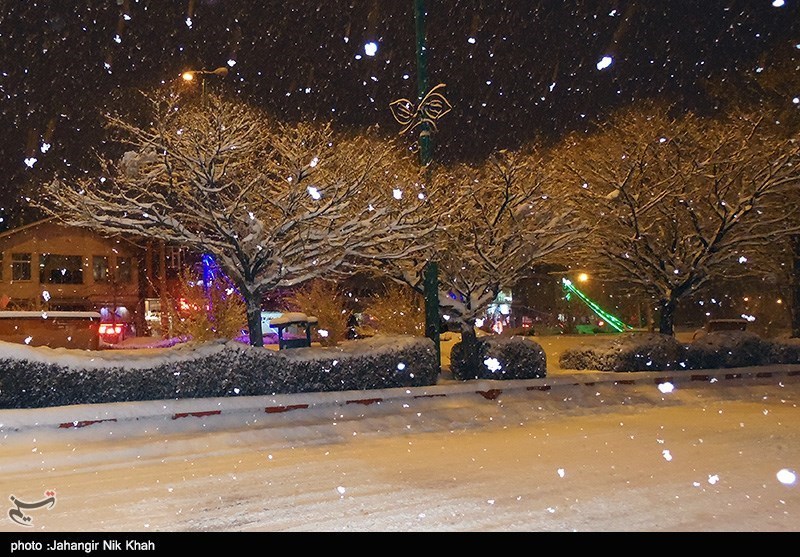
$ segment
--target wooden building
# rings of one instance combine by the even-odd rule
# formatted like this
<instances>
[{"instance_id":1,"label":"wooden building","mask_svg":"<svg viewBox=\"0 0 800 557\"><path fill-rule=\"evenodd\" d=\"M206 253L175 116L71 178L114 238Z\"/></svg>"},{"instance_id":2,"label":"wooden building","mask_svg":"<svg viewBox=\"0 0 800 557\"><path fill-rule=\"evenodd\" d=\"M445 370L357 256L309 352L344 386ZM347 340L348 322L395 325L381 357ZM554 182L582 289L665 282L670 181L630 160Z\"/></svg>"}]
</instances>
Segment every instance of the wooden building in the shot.
<instances>
[{"instance_id":1,"label":"wooden building","mask_svg":"<svg viewBox=\"0 0 800 557\"><path fill-rule=\"evenodd\" d=\"M0 309L10 310L83 311L99 311L105 320L129 323L135 329L144 327L144 296L140 272L144 250L129 240L105 237L92 230L68 226L51 217L0 233Z\"/></svg>"}]
</instances>

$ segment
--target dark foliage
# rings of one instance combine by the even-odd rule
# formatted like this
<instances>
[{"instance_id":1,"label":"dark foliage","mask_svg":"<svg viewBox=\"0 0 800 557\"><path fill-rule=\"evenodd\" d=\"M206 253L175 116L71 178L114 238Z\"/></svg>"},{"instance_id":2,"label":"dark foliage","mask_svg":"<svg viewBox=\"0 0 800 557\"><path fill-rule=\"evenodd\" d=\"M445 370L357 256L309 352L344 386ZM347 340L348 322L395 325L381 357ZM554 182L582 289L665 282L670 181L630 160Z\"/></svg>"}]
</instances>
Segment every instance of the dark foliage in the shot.
<instances>
[{"instance_id":1,"label":"dark foliage","mask_svg":"<svg viewBox=\"0 0 800 557\"><path fill-rule=\"evenodd\" d=\"M466 364L464 352L461 342L455 344L451 351L451 369L454 378L458 380L481 379L495 379L502 380L540 378L546 376L546 356L544 351L538 343L528 338L516 336L507 338L501 337L483 337L478 339L479 360L481 364L477 370L470 370Z\"/></svg>"},{"instance_id":2,"label":"dark foliage","mask_svg":"<svg viewBox=\"0 0 800 557\"><path fill-rule=\"evenodd\" d=\"M715 369L764 365L800 363L800 343L791 339L769 340L747 331L721 331L709 333L689 343L681 343L671 336L655 333L639 333L612 338L607 345L602 346L570 348L561 354L559 361L561 369L588 369L619 372L675 370Z\"/></svg>"},{"instance_id":3,"label":"dark foliage","mask_svg":"<svg viewBox=\"0 0 800 557\"><path fill-rule=\"evenodd\" d=\"M60 363L58 356L47 362L0 357L0 408L32 408L78 404L190 398L269 395L305 392L374 389L431 385L436 384L439 371L432 341L426 338L410 338L395 348L377 346L371 351L368 346L327 348L301 348L276 352L235 342L218 342L199 350L186 346L171 348L148 364L147 359L137 359L133 366L79 367ZM370 338L353 342L364 344L374 343ZM313 359L308 356L310 349L314 351Z\"/></svg>"}]
</instances>

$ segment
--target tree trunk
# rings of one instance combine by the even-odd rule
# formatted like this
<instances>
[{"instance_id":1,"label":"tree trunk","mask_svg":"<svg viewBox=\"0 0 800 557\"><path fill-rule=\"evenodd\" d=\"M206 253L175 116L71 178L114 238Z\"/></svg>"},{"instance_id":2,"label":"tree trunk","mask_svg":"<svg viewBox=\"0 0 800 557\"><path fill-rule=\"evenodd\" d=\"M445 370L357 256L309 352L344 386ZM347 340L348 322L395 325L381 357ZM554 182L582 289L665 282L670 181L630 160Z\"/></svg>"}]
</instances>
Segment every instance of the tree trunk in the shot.
<instances>
[{"instance_id":1,"label":"tree trunk","mask_svg":"<svg viewBox=\"0 0 800 557\"><path fill-rule=\"evenodd\" d=\"M461 339L465 368L465 375L470 377L475 376L477 378L480 364L479 357L479 344L475 332L474 325L471 323L462 324L461 331Z\"/></svg>"},{"instance_id":2,"label":"tree trunk","mask_svg":"<svg viewBox=\"0 0 800 557\"><path fill-rule=\"evenodd\" d=\"M655 322L653 312L653 306L651 301L648 298L645 302L645 317L646 327L649 332L655 332Z\"/></svg>"},{"instance_id":3,"label":"tree trunk","mask_svg":"<svg viewBox=\"0 0 800 557\"><path fill-rule=\"evenodd\" d=\"M800 235L793 235L790 242L791 246L792 268L792 273L790 277L790 297L791 337L796 338L800 337Z\"/></svg>"},{"instance_id":4,"label":"tree trunk","mask_svg":"<svg viewBox=\"0 0 800 557\"><path fill-rule=\"evenodd\" d=\"M261 300L259 294L255 294L245 291L241 292L245 298L247 310L247 320L249 335L249 342L251 346L261 347L264 345L263 338L263 333L261 323Z\"/></svg>"},{"instance_id":5,"label":"tree trunk","mask_svg":"<svg viewBox=\"0 0 800 557\"><path fill-rule=\"evenodd\" d=\"M676 307L676 304L674 300L660 300L659 305L660 309L659 322L659 333L674 336L674 315Z\"/></svg>"},{"instance_id":6,"label":"tree trunk","mask_svg":"<svg viewBox=\"0 0 800 557\"><path fill-rule=\"evenodd\" d=\"M171 335L170 326L170 315L169 306L170 302L167 290L166 267L166 251L165 240L159 241L159 267L158 272L159 288L160 310L161 332L162 338L167 338Z\"/></svg>"},{"instance_id":7,"label":"tree trunk","mask_svg":"<svg viewBox=\"0 0 800 557\"><path fill-rule=\"evenodd\" d=\"M145 315L145 299L147 296L147 251L141 251L137 257L137 300L136 309L134 315L136 331L137 336L150 336L149 327Z\"/></svg>"}]
</instances>

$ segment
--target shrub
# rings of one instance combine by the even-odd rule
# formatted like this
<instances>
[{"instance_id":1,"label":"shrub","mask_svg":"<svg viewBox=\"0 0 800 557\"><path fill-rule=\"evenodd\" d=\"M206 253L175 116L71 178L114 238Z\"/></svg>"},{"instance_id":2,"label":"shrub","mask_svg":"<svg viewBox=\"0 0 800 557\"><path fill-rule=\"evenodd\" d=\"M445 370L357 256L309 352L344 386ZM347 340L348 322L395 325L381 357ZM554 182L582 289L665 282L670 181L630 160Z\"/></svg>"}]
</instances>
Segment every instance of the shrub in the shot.
<instances>
[{"instance_id":1,"label":"shrub","mask_svg":"<svg viewBox=\"0 0 800 557\"><path fill-rule=\"evenodd\" d=\"M0 408L31 408L83 404L149 400L246 396L423 386L436 384L439 373L433 342L429 338L404 336L352 341L333 348L314 347L277 351L254 347L237 342L217 340L201 344L187 344L165 349L157 355L139 357L129 361L117 353L97 354L90 351L53 350L47 358L41 358L38 350L16 350L8 355L0 355Z\"/></svg>"},{"instance_id":2,"label":"shrub","mask_svg":"<svg viewBox=\"0 0 800 557\"><path fill-rule=\"evenodd\" d=\"M323 346L335 346L346 338L349 311L346 309L344 296L335 283L316 278L300 289L292 293L285 298L284 303L289 311L306 313L306 315L316 317L318 321L312 340L318 342Z\"/></svg>"},{"instance_id":3,"label":"shrub","mask_svg":"<svg viewBox=\"0 0 800 557\"><path fill-rule=\"evenodd\" d=\"M772 341L770 357L770 362L778 364L793 364L800 363L800 338L777 338Z\"/></svg>"},{"instance_id":4,"label":"shrub","mask_svg":"<svg viewBox=\"0 0 800 557\"><path fill-rule=\"evenodd\" d=\"M479 349L479 359L482 364L478 370L468 370L461 342L456 343L452 348L450 358L453 377L458 380L481 379L498 379L502 380L540 378L546 376L546 356L542 347L536 342L529 338L517 336L513 337L501 337L487 336L478 339Z\"/></svg>"},{"instance_id":5,"label":"shrub","mask_svg":"<svg viewBox=\"0 0 800 557\"><path fill-rule=\"evenodd\" d=\"M214 278L208 286L202 282L201 273L197 270L183 270L180 276L179 297L178 303L172 303L169 308L170 318L171 336L186 336L197 342L203 342L215 339L233 339L239 337L246 322L246 312L244 302L229 279L217 269L213 271Z\"/></svg>"},{"instance_id":6,"label":"shrub","mask_svg":"<svg viewBox=\"0 0 800 557\"><path fill-rule=\"evenodd\" d=\"M722 368L755 366L770 363L774 354L773 343L763 339L753 332L745 331L720 331L706 334L691 342L687 348L687 361L690 368L695 369Z\"/></svg>"},{"instance_id":7,"label":"shrub","mask_svg":"<svg viewBox=\"0 0 800 557\"><path fill-rule=\"evenodd\" d=\"M425 318L424 301L422 297L410 288L399 285L391 285L385 288L384 292L370 301L364 311L369 317L368 324L364 326L360 332L366 335L374 334L376 332L387 335L406 335L423 336L425 329Z\"/></svg>"},{"instance_id":8,"label":"shrub","mask_svg":"<svg viewBox=\"0 0 800 557\"><path fill-rule=\"evenodd\" d=\"M685 350L682 344L672 336L656 333L632 333L613 338L606 347L584 347L564 350L559 359L561 369L594 369L602 371L617 371L622 372L667 370L681 367L680 363L684 361Z\"/></svg>"}]
</instances>

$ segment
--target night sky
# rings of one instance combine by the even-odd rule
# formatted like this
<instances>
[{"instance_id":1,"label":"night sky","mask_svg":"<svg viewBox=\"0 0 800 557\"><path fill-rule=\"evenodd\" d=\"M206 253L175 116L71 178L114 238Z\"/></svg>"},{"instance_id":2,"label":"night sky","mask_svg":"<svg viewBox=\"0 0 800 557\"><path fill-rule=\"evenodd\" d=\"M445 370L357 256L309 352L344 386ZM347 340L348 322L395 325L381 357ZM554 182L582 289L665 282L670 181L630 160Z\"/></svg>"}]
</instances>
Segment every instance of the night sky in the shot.
<instances>
[{"instance_id":1,"label":"night sky","mask_svg":"<svg viewBox=\"0 0 800 557\"><path fill-rule=\"evenodd\" d=\"M398 98L417 98L414 0L65 0L0 0L0 130L0 170L4 179L0 228L19 222L24 195L35 195L38 185L56 172L79 173L92 169L91 149L103 148L102 112L135 107L135 91L168 84L186 86L177 81L183 70L229 67L227 77L207 76L206 87L260 105L281 118L331 119L341 126L379 125L389 135L399 130L388 104ZM551 140L570 130L585 129L615 108L659 94L679 101L689 110L707 106L706 82L732 81L735 76L756 70L773 49L788 43L800 45L800 0L687 1L675 0L622 1L426 0L429 85L444 83L453 110L440 121L434 156L443 162L481 157L498 148L512 148L529 139ZM364 47L375 42L376 52Z\"/></svg>"}]
</instances>

